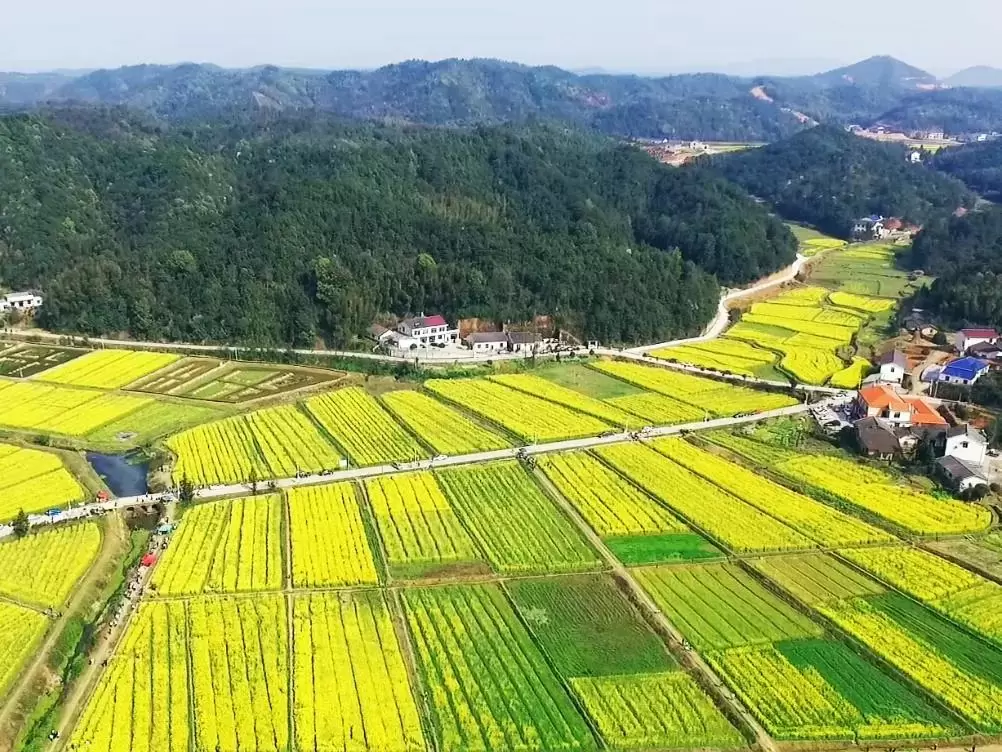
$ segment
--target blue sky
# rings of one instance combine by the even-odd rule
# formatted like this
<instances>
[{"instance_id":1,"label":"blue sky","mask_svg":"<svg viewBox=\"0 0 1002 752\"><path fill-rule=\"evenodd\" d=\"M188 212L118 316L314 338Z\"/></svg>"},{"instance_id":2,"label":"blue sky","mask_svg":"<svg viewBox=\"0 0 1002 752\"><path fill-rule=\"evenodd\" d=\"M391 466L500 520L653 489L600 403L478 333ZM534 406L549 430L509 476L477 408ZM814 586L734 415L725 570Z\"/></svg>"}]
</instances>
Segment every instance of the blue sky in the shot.
<instances>
[{"instance_id":1,"label":"blue sky","mask_svg":"<svg viewBox=\"0 0 1002 752\"><path fill-rule=\"evenodd\" d=\"M808 67L853 61L875 54L890 54L941 75L974 64L1002 65L1002 3L997 0L767 0L619 0L615 2L588 0L426 0L417 2L309 0L7 0L0 29L0 70L109 67L134 63L213 62L233 68L263 63L321 68L370 67L411 58L496 57L528 63L651 73L699 69L726 69L748 61L802 60Z\"/></svg>"}]
</instances>

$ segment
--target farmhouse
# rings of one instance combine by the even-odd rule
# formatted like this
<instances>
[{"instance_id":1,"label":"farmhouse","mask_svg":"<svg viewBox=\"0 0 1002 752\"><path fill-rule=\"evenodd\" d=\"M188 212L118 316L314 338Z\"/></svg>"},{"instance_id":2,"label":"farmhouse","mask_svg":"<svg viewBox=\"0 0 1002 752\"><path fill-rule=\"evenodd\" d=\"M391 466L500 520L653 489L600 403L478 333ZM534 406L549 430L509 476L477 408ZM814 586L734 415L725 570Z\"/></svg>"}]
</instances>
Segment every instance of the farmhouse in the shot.
<instances>
[{"instance_id":1,"label":"farmhouse","mask_svg":"<svg viewBox=\"0 0 1002 752\"><path fill-rule=\"evenodd\" d=\"M998 359L1002 354L1002 345L996 343L982 342L968 348L967 354L979 359L994 361Z\"/></svg>"},{"instance_id":2,"label":"farmhouse","mask_svg":"<svg viewBox=\"0 0 1002 752\"><path fill-rule=\"evenodd\" d=\"M32 311L42 306L43 301L42 297L36 294L28 292L14 292L0 297L0 313L13 310L24 311Z\"/></svg>"},{"instance_id":3,"label":"farmhouse","mask_svg":"<svg viewBox=\"0 0 1002 752\"><path fill-rule=\"evenodd\" d=\"M901 395L889 384L878 384L861 389L852 408L853 415L858 419L867 418L879 418L893 428L917 426L946 426L947 422L932 406L920 397L909 395Z\"/></svg>"},{"instance_id":4,"label":"farmhouse","mask_svg":"<svg viewBox=\"0 0 1002 752\"><path fill-rule=\"evenodd\" d=\"M943 450L944 455L955 458L979 467L983 466L986 457L988 444L987 439L981 431L967 423L948 428L946 432Z\"/></svg>"},{"instance_id":5,"label":"farmhouse","mask_svg":"<svg viewBox=\"0 0 1002 752\"><path fill-rule=\"evenodd\" d=\"M905 355L898 350L894 350L883 355L879 360L879 381L887 383L901 384L903 380L908 364Z\"/></svg>"},{"instance_id":6,"label":"farmhouse","mask_svg":"<svg viewBox=\"0 0 1002 752\"><path fill-rule=\"evenodd\" d=\"M955 336L955 346L958 352L965 355L970 347L981 343L996 344L1000 338L998 332L992 328L965 328L957 332Z\"/></svg>"},{"instance_id":7,"label":"farmhouse","mask_svg":"<svg viewBox=\"0 0 1002 752\"><path fill-rule=\"evenodd\" d=\"M508 346L508 335L503 332L476 332L468 335L465 339L466 345L476 353L481 353L502 352L507 350Z\"/></svg>"},{"instance_id":8,"label":"farmhouse","mask_svg":"<svg viewBox=\"0 0 1002 752\"><path fill-rule=\"evenodd\" d=\"M854 239L859 240L871 240L884 238L888 233L885 223L884 217L875 215L857 220L853 227L852 234Z\"/></svg>"},{"instance_id":9,"label":"farmhouse","mask_svg":"<svg viewBox=\"0 0 1002 752\"><path fill-rule=\"evenodd\" d=\"M869 457L884 460L890 460L902 452L898 437L890 425L876 417L868 417L857 421L854 426L858 445L861 453Z\"/></svg>"},{"instance_id":10,"label":"farmhouse","mask_svg":"<svg viewBox=\"0 0 1002 752\"><path fill-rule=\"evenodd\" d=\"M450 329L445 319L440 315L426 316L422 314L419 316L405 319L398 324L397 332L407 338L414 340L420 345L439 344L446 344L454 342L458 339L459 333L457 329Z\"/></svg>"},{"instance_id":11,"label":"farmhouse","mask_svg":"<svg viewBox=\"0 0 1002 752\"><path fill-rule=\"evenodd\" d=\"M987 480L978 467L952 456L945 456L936 461L937 470L946 483L957 492L962 493L970 489L988 484Z\"/></svg>"},{"instance_id":12,"label":"farmhouse","mask_svg":"<svg viewBox=\"0 0 1002 752\"><path fill-rule=\"evenodd\" d=\"M946 383L969 385L974 383L989 370L989 362L973 357L963 357L950 362L940 371L939 380Z\"/></svg>"}]
</instances>

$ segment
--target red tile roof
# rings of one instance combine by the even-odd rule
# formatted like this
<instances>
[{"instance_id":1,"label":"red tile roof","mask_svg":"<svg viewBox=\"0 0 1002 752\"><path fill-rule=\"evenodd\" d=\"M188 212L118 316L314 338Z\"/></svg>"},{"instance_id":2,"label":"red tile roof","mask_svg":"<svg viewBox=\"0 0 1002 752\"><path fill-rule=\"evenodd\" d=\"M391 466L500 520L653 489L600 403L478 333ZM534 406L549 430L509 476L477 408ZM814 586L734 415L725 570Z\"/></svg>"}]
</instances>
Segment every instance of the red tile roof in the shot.
<instances>
[{"instance_id":1,"label":"red tile roof","mask_svg":"<svg viewBox=\"0 0 1002 752\"><path fill-rule=\"evenodd\" d=\"M423 322L424 326L428 327L437 326L446 326L447 324L446 320L440 315L433 315L425 317Z\"/></svg>"},{"instance_id":2,"label":"red tile roof","mask_svg":"<svg viewBox=\"0 0 1002 752\"><path fill-rule=\"evenodd\" d=\"M930 404L920 397L916 396L907 396L902 399L912 408L912 421L913 425L935 426L944 426L948 425L946 420Z\"/></svg>"},{"instance_id":3,"label":"red tile roof","mask_svg":"<svg viewBox=\"0 0 1002 752\"><path fill-rule=\"evenodd\" d=\"M997 331L992 328L966 328L961 330L964 336L968 338L998 338L999 336Z\"/></svg>"},{"instance_id":4,"label":"red tile roof","mask_svg":"<svg viewBox=\"0 0 1002 752\"><path fill-rule=\"evenodd\" d=\"M908 410L908 404L891 387L882 384L868 387L860 391L860 397L867 404L868 408L882 410L888 408L895 411L903 412Z\"/></svg>"}]
</instances>

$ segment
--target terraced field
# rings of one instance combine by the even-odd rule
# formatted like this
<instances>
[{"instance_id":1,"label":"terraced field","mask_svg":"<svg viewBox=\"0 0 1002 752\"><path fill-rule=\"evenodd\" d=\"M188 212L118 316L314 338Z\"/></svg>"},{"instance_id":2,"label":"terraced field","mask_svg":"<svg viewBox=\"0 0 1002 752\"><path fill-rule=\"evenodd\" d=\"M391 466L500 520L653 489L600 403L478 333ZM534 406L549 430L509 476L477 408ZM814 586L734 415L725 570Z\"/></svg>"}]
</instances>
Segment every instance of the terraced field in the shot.
<instances>
[{"instance_id":1,"label":"terraced field","mask_svg":"<svg viewBox=\"0 0 1002 752\"><path fill-rule=\"evenodd\" d=\"M23 509L27 513L41 512L54 507L61 507L70 503L83 500L86 494L85 490L63 463L59 456L50 452L0 443L0 521L11 519Z\"/></svg>"}]
</instances>

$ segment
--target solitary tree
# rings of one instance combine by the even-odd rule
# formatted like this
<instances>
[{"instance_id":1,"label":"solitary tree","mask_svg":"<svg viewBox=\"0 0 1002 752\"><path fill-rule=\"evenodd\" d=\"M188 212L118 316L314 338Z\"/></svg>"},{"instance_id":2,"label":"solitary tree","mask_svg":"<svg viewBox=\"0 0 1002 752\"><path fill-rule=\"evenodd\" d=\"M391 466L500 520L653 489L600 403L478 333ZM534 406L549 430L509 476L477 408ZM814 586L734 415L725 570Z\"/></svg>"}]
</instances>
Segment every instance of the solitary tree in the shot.
<instances>
[{"instance_id":1,"label":"solitary tree","mask_svg":"<svg viewBox=\"0 0 1002 752\"><path fill-rule=\"evenodd\" d=\"M13 523L14 534L18 537L23 537L28 534L30 527L28 516L22 508L18 514Z\"/></svg>"},{"instance_id":2,"label":"solitary tree","mask_svg":"<svg viewBox=\"0 0 1002 752\"><path fill-rule=\"evenodd\" d=\"M179 491L178 496L181 504L189 504L193 502L195 495L195 485L185 474L179 484Z\"/></svg>"}]
</instances>

